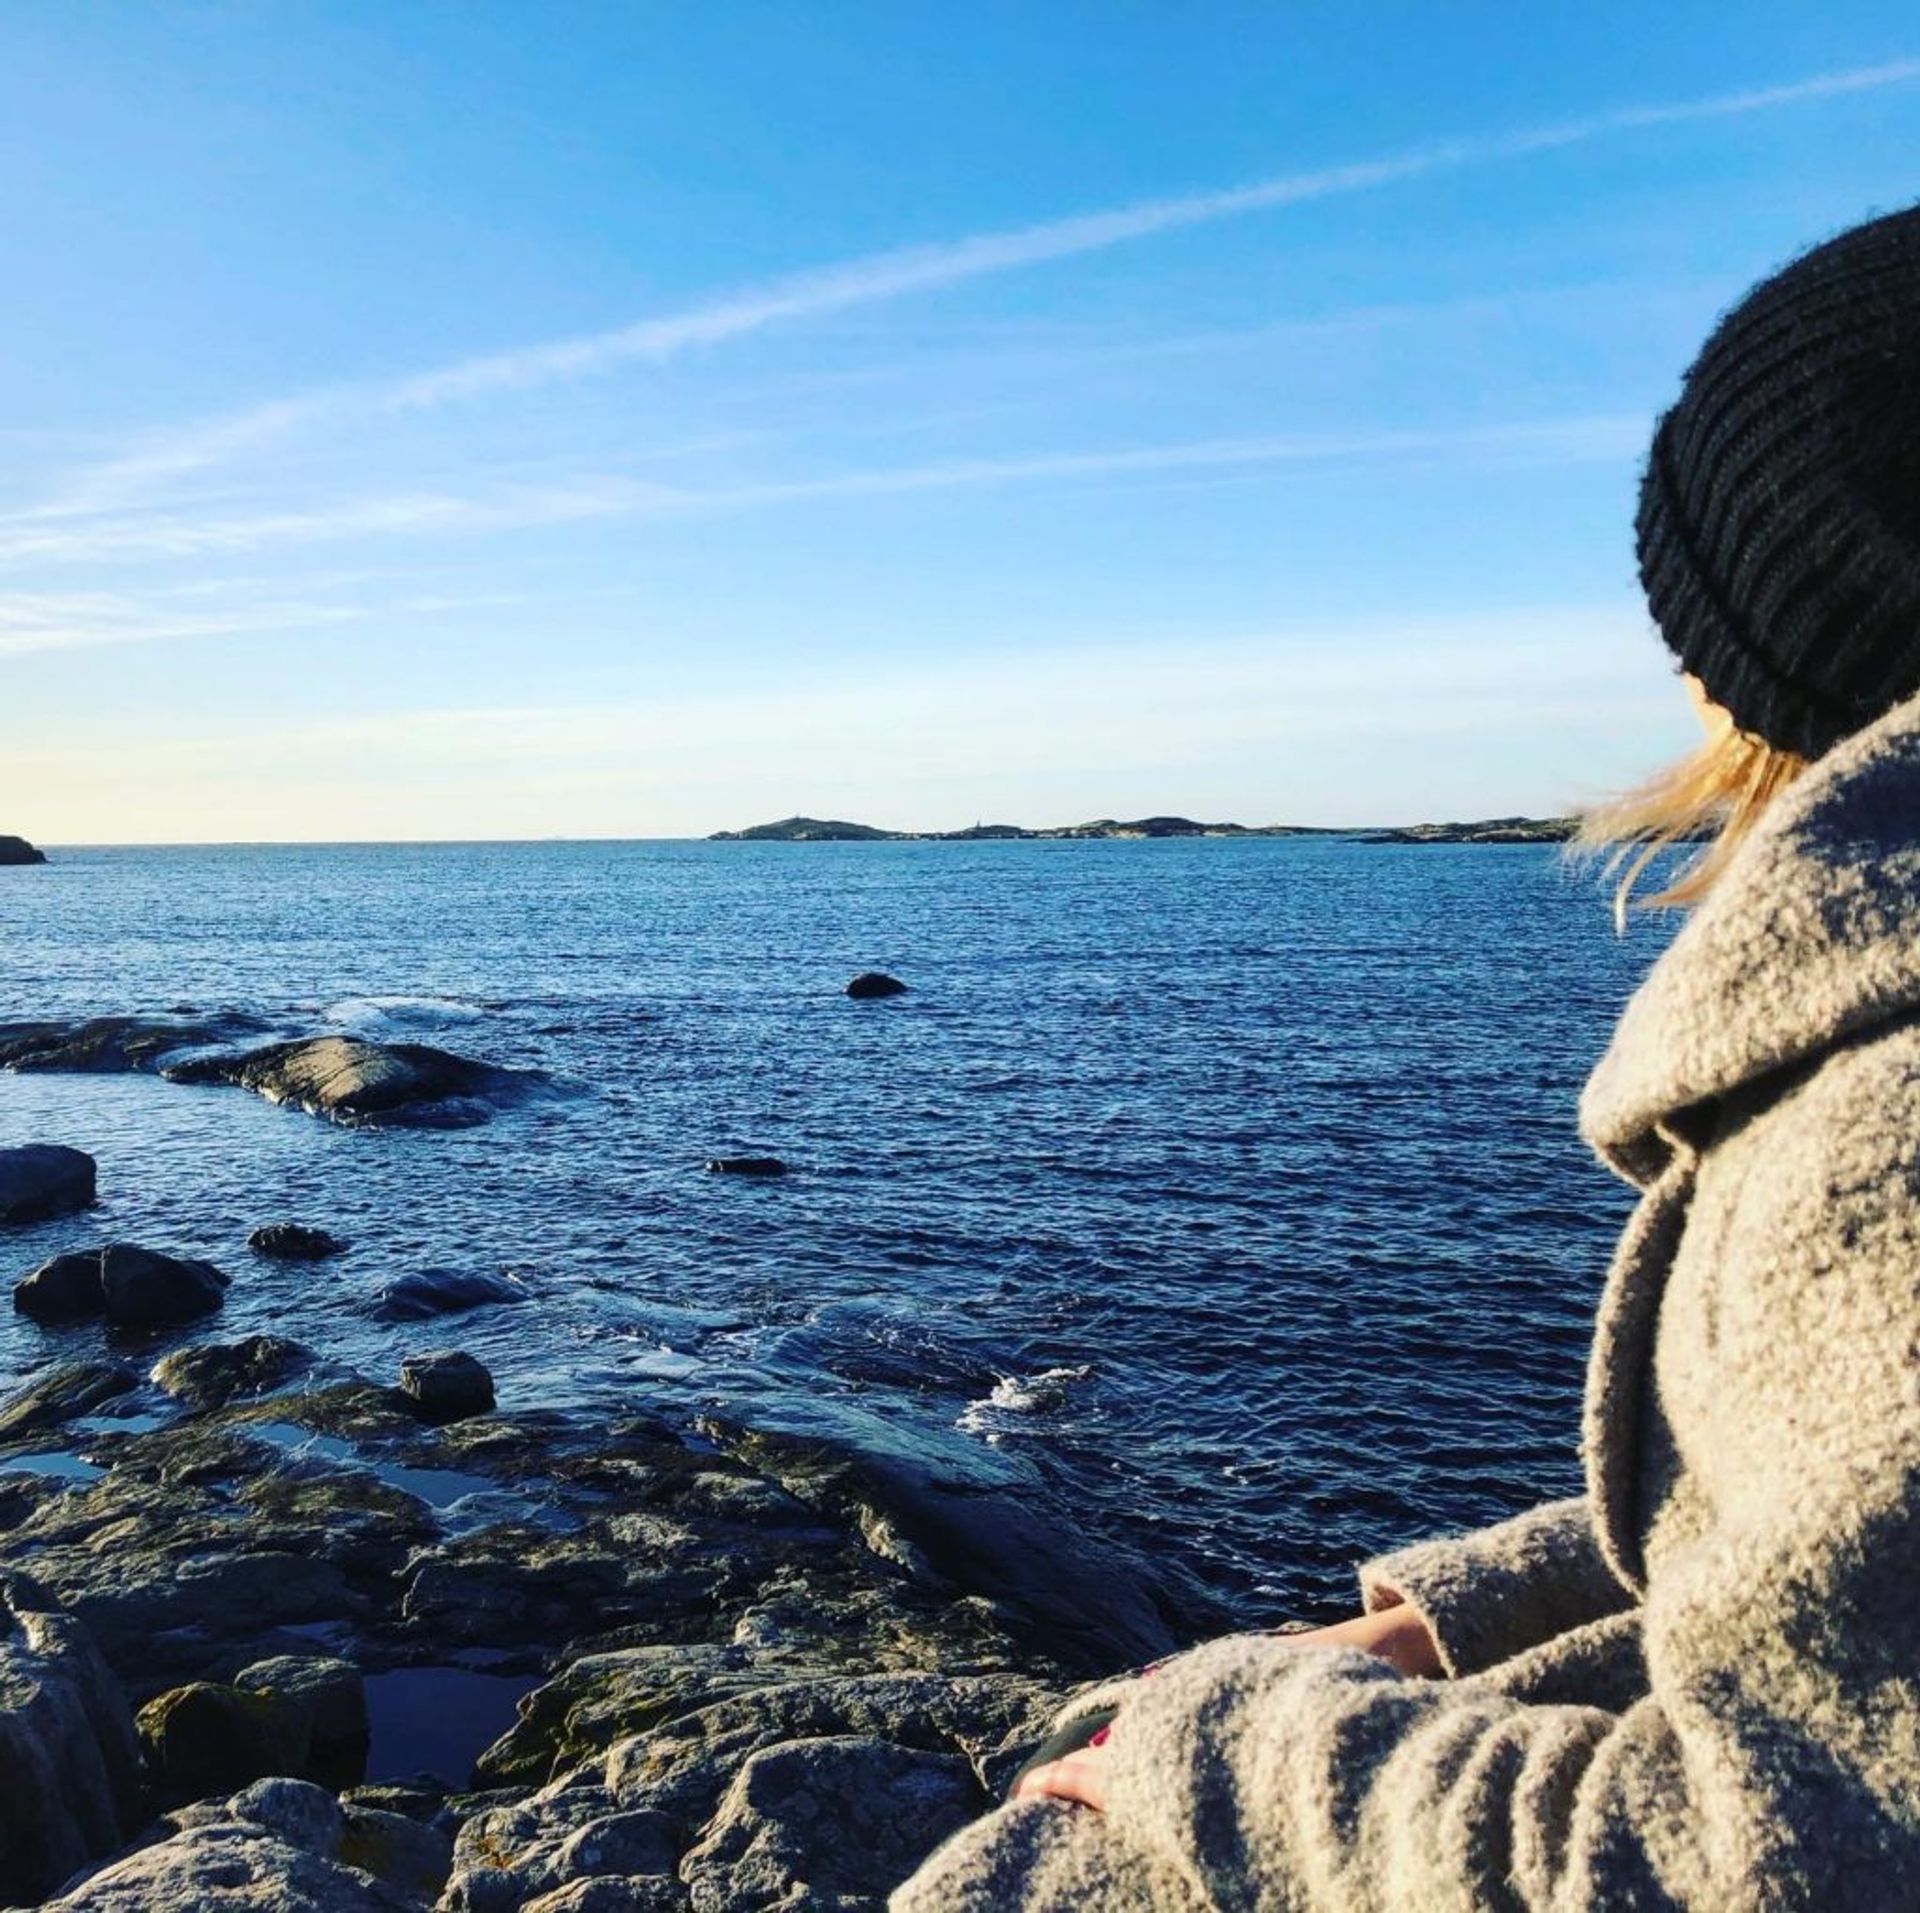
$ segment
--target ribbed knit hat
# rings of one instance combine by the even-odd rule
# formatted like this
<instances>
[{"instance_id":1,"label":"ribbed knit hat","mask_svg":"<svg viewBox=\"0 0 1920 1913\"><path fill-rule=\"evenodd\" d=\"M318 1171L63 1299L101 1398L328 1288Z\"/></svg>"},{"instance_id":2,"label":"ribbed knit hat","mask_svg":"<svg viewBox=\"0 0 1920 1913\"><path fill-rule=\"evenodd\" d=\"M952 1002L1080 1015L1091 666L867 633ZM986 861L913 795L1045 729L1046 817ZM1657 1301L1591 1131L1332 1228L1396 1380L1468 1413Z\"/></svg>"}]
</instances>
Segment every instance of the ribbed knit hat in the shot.
<instances>
[{"instance_id":1,"label":"ribbed knit hat","mask_svg":"<svg viewBox=\"0 0 1920 1913\"><path fill-rule=\"evenodd\" d=\"M1774 745L1814 757L1920 688L1920 206L1855 227L1809 252L1753 289L1716 327L1657 428L1642 485L1637 525L1640 572L1656 622L1670 648L1742 729Z\"/></svg>"}]
</instances>

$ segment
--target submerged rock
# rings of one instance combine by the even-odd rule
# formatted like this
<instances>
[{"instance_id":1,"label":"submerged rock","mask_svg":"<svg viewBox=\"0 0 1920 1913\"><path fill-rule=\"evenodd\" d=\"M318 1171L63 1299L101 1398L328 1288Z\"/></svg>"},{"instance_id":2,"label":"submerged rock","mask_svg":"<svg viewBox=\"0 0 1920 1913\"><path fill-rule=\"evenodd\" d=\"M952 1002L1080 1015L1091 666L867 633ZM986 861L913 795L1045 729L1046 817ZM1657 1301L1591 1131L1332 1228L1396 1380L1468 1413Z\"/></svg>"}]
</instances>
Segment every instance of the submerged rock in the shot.
<instances>
[{"instance_id":1,"label":"submerged rock","mask_svg":"<svg viewBox=\"0 0 1920 1913\"><path fill-rule=\"evenodd\" d=\"M353 1126L462 1126L485 1121L493 1107L528 1082L526 1077L425 1045L377 1043L350 1036L334 1035L268 1046L243 1054L198 1058L167 1067L162 1073L177 1083L234 1083L274 1101Z\"/></svg>"},{"instance_id":2,"label":"submerged rock","mask_svg":"<svg viewBox=\"0 0 1920 1913\"><path fill-rule=\"evenodd\" d=\"M846 987L846 995L857 1000L870 1000L896 996L907 992L908 986L898 979L882 972L864 972L853 978Z\"/></svg>"},{"instance_id":3,"label":"submerged rock","mask_svg":"<svg viewBox=\"0 0 1920 1913\"><path fill-rule=\"evenodd\" d=\"M491 1373L475 1357L460 1351L438 1350L404 1358L400 1370L400 1389L413 1401L424 1420L442 1423L490 1412L495 1406L495 1390Z\"/></svg>"},{"instance_id":4,"label":"submerged rock","mask_svg":"<svg viewBox=\"0 0 1920 1913\"><path fill-rule=\"evenodd\" d=\"M131 1327L171 1326L215 1312L222 1304L229 1279L209 1262L173 1257L128 1244L110 1244L98 1250L58 1255L36 1268L14 1285L15 1310L43 1322L104 1316L111 1325Z\"/></svg>"},{"instance_id":5,"label":"submerged rock","mask_svg":"<svg viewBox=\"0 0 1920 1913\"><path fill-rule=\"evenodd\" d=\"M520 1303L529 1299L525 1285L510 1277L483 1272L436 1269L408 1274L383 1288L372 1310L377 1319L388 1321L422 1320L487 1305Z\"/></svg>"},{"instance_id":6,"label":"submerged rock","mask_svg":"<svg viewBox=\"0 0 1920 1913\"><path fill-rule=\"evenodd\" d=\"M63 1366L26 1385L0 1406L0 1440L60 1424L83 1415L138 1386L138 1377L132 1369L115 1363L82 1363Z\"/></svg>"},{"instance_id":7,"label":"submerged rock","mask_svg":"<svg viewBox=\"0 0 1920 1913\"><path fill-rule=\"evenodd\" d=\"M135 1830L139 1805L138 1755L132 1720L124 1696L83 1625L69 1616L37 1610L19 1589L0 1592L0 1902L34 1905L79 1870L115 1850Z\"/></svg>"},{"instance_id":8,"label":"submerged rock","mask_svg":"<svg viewBox=\"0 0 1920 1913\"><path fill-rule=\"evenodd\" d=\"M270 1259L316 1261L339 1255L351 1245L325 1230L292 1223L277 1223L256 1228L248 1237L248 1246L254 1253Z\"/></svg>"},{"instance_id":9,"label":"submerged rock","mask_svg":"<svg viewBox=\"0 0 1920 1913\"><path fill-rule=\"evenodd\" d=\"M782 1176L788 1173L788 1165L778 1157L742 1157L712 1158L706 1161L705 1168L710 1173L766 1178Z\"/></svg>"},{"instance_id":10,"label":"submerged rock","mask_svg":"<svg viewBox=\"0 0 1920 1913\"><path fill-rule=\"evenodd\" d=\"M169 1016L116 1016L74 1020L0 1023L0 1068L46 1072L112 1073L160 1070L168 1058L186 1050L236 1042L257 1034L265 1027L254 1019L240 1016L208 1018Z\"/></svg>"},{"instance_id":11,"label":"submerged rock","mask_svg":"<svg viewBox=\"0 0 1920 1913\"><path fill-rule=\"evenodd\" d=\"M158 1362L150 1377L157 1386L191 1410L200 1411L222 1407L232 1400L267 1395L310 1367L315 1359L311 1350L297 1342L270 1335L255 1335L232 1344L198 1344L171 1352Z\"/></svg>"},{"instance_id":12,"label":"submerged rock","mask_svg":"<svg viewBox=\"0 0 1920 1913\"><path fill-rule=\"evenodd\" d=\"M0 867L44 865L47 861L45 854L21 837L13 835L0 835Z\"/></svg>"},{"instance_id":13,"label":"submerged rock","mask_svg":"<svg viewBox=\"0 0 1920 1913\"><path fill-rule=\"evenodd\" d=\"M0 1224L20 1224L55 1218L90 1207L96 1199L96 1162L83 1151L57 1145L33 1144L0 1150Z\"/></svg>"}]
</instances>

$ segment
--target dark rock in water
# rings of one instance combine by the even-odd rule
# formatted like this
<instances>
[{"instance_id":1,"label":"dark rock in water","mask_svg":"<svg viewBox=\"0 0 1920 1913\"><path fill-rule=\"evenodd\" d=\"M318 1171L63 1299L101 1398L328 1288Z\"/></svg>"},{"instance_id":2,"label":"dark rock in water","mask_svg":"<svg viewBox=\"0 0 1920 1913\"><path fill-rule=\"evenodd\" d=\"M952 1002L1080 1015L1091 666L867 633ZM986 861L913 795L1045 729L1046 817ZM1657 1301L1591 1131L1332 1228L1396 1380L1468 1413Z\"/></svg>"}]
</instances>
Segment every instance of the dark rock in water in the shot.
<instances>
[{"instance_id":1,"label":"dark rock in water","mask_svg":"<svg viewBox=\"0 0 1920 1913\"><path fill-rule=\"evenodd\" d=\"M316 1261L342 1254L348 1247L349 1243L325 1230L289 1223L277 1223L255 1229L248 1238L248 1247L257 1254L270 1259Z\"/></svg>"},{"instance_id":2,"label":"dark rock in water","mask_svg":"<svg viewBox=\"0 0 1920 1913\"><path fill-rule=\"evenodd\" d=\"M297 1700L222 1683L197 1682L163 1693L140 1710L136 1722L149 1767L162 1793L178 1803L227 1792L270 1775L301 1775L308 1756L312 1716Z\"/></svg>"},{"instance_id":3,"label":"dark rock in water","mask_svg":"<svg viewBox=\"0 0 1920 1913\"><path fill-rule=\"evenodd\" d=\"M232 1083L278 1102L347 1124L437 1127L463 1126L485 1121L493 1106L527 1083L527 1077L424 1045L379 1043L338 1035L273 1045L241 1055L191 1059L162 1070L169 1080L188 1083Z\"/></svg>"},{"instance_id":4,"label":"dark rock in water","mask_svg":"<svg viewBox=\"0 0 1920 1913\"><path fill-rule=\"evenodd\" d=\"M495 1406L495 1388L489 1371L474 1357L461 1351L442 1350L406 1357L400 1367L400 1389L413 1400L422 1418L437 1424L490 1412Z\"/></svg>"},{"instance_id":5,"label":"dark rock in water","mask_svg":"<svg viewBox=\"0 0 1920 1913\"><path fill-rule=\"evenodd\" d=\"M69 1616L41 1610L17 1587L0 1594L0 1900L10 1905L36 1905L79 1870L118 1848L137 1827L140 1799L137 1743L125 1698L84 1626Z\"/></svg>"},{"instance_id":6,"label":"dark rock in water","mask_svg":"<svg viewBox=\"0 0 1920 1913\"><path fill-rule=\"evenodd\" d=\"M114 1326L149 1327L177 1324L215 1312L222 1304L229 1278L207 1262L169 1256L128 1244L112 1244L97 1250L56 1256L21 1278L13 1290L16 1310L40 1321L74 1320L103 1315Z\"/></svg>"},{"instance_id":7,"label":"dark rock in water","mask_svg":"<svg viewBox=\"0 0 1920 1913\"><path fill-rule=\"evenodd\" d=\"M0 867L42 865L47 862L46 855L23 838L11 835L0 835Z\"/></svg>"},{"instance_id":8,"label":"dark rock in water","mask_svg":"<svg viewBox=\"0 0 1920 1913\"><path fill-rule=\"evenodd\" d=\"M88 1413L105 1402L129 1392L139 1384L134 1370L113 1363L82 1363L62 1367L21 1389L0 1408L0 1439L54 1426Z\"/></svg>"},{"instance_id":9,"label":"dark rock in water","mask_svg":"<svg viewBox=\"0 0 1920 1913\"><path fill-rule=\"evenodd\" d=\"M63 1253L39 1265L16 1283L13 1291L15 1311L42 1322L83 1319L103 1314L105 1305L101 1279L102 1250Z\"/></svg>"},{"instance_id":10,"label":"dark rock in water","mask_svg":"<svg viewBox=\"0 0 1920 1913\"><path fill-rule=\"evenodd\" d=\"M58 1145L36 1144L0 1149L0 1224L34 1222L73 1213L91 1206L96 1198L96 1165L93 1158L81 1151Z\"/></svg>"},{"instance_id":11,"label":"dark rock in water","mask_svg":"<svg viewBox=\"0 0 1920 1913\"><path fill-rule=\"evenodd\" d=\"M751 1177L778 1177L788 1173L788 1166L782 1159L771 1157L733 1157L707 1159L705 1169L712 1173Z\"/></svg>"},{"instance_id":12,"label":"dark rock in water","mask_svg":"<svg viewBox=\"0 0 1920 1913\"><path fill-rule=\"evenodd\" d=\"M421 1320L495 1303L518 1303L529 1299L526 1287L514 1279L489 1273L438 1269L409 1274L386 1286L377 1299L373 1312L378 1319L389 1321Z\"/></svg>"},{"instance_id":13,"label":"dark rock in water","mask_svg":"<svg viewBox=\"0 0 1920 1913\"><path fill-rule=\"evenodd\" d=\"M853 978L846 987L846 994L851 998L862 1000L880 999L905 994L909 986L896 978L881 972L865 972Z\"/></svg>"},{"instance_id":14,"label":"dark rock in water","mask_svg":"<svg viewBox=\"0 0 1920 1913\"><path fill-rule=\"evenodd\" d=\"M213 1018L118 1016L73 1021L0 1023L0 1067L25 1072L117 1073L160 1070L167 1058L181 1051L235 1042L257 1034L265 1027L254 1019L237 1016Z\"/></svg>"},{"instance_id":15,"label":"dark rock in water","mask_svg":"<svg viewBox=\"0 0 1920 1913\"><path fill-rule=\"evenodd\" d=\"M198 1344L171 1352L160 1360L152 1372L152 1382L192 1411L204 1411L225 1406L229 1401L266 1395L313 1365L313 1352L300 1343L269 1335L254 1335L233 1344Z\"/></svg>"}]
</instances>

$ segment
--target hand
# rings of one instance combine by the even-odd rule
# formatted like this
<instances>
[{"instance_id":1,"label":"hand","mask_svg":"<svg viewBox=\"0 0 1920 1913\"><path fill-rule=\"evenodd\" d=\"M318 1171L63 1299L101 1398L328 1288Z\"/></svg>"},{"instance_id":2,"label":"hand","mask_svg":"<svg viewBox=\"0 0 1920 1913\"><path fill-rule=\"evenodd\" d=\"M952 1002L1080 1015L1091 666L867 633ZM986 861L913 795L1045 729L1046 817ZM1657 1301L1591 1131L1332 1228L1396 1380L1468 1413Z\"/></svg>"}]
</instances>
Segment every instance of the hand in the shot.
<instances>
[{"instance_id":1,"label":"hand","mask_svg":"<svg viewBox=\"0 0 1920 1913\"><path fill-rule=\"evenodd\" d=\"M1103 1731L1101 1742L1032 1770L1022 1777L1012 1796L1016 1800L1050 1797L1078 1803L1102 1811L1106 1806L1108 1750Z\"/></svg>"}]
</instances>

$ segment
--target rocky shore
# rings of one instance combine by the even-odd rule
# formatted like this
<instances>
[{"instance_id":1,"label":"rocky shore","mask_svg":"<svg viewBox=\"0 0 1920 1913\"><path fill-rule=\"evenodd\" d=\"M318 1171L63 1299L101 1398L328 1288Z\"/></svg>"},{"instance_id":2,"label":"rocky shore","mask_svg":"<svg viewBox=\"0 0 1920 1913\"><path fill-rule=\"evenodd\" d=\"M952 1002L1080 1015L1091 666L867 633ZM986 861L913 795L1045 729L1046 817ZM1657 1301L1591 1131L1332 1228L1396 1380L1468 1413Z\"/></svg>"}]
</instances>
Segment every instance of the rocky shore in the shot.
<instances>
[{"instance_id":1,"label":"rocky shore","mask_svg":"<svg viewBox=\"0 0 1920 1913\"><path fill-rule=\"evenodd\" d=\"M223 1341L190 1316L218 1307L226 1274L123 1243L28 1269L31 1223L0 1230L20 1266L15 1301L26 1308L56 1262L79 1288L173 1295L182 1268L196 1305L173 1317L99 1307L62 1314L60 1355L0 1404L0 1905L88 1909L446 1909L450 1913L606 1913L610 1909L874 1908L939 1840L991 1802L1072 1685L1166 1652L1203 1625L1136 1560L1112 1559L1074 1538L1061 1510L941 1473L921 1456L871 1454L717 1419L675 1426L646 1408L598 1422L511 1399L470 1356L424 1342L392 1379L351 1373L318 1350L269 1334ZM93 1184L63 1150L8 1151L17 1186L54 1191L32 1214L84 1210ZM328 1249L324 1231L263 1231L306 1254ZM124 1028L106 1046L119 1056L141 1039Z\"/></svg>"}]
</instances>

